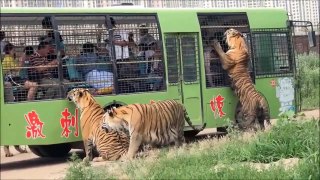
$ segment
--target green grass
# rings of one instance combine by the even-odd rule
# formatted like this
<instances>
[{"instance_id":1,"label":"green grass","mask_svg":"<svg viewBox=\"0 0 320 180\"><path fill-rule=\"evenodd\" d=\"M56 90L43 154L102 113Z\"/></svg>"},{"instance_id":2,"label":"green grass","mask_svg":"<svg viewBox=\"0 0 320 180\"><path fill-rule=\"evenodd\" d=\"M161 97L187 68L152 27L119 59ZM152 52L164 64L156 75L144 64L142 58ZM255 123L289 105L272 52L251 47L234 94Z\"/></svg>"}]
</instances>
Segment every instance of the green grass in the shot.
<instances>
[{"instance_id":1,"label":"green grass","mask_svg":"<svg viewBox=\"0 0 320 180\"><path fill-rule=\"evenodd\" d=\"M298 76L300 84L302 102L301 100L302 108L303 109L310 109L319 108L319 103L320 101L319 96L320 88L319 90L320 79L319 81L320 73L319 75L320 69L319 54L314 53L310 53L309 55L304 54L300 55L297 56L297 60Z\"/></svg>"},{"instance_id":2,"label":"green grass","mask_svg":"<svg viewBox=\"0 0 320 180\"><path fill-rule=\"evenodd\" d=\"M296 121L283 118L279 120L276 125L266 132L252 133L240 133L236 131L232 132L226 137L219 139L206 139L190 144L185 145L180 148L169 148L157 149L149 152L147 157L127 162L118 162L108 163L100 169L82 166L77 167L71 164L66 179L73 179L77 178L84 179L104 179L112 177L117 177L114 179L249 179L320 179L319 164L319 120L312 120ZM269 169L258 171L247 163L254 162L268 163L287 158L299 158L299 162L293 169L285 170L283 166L274 166Z\"/></svg>"},{"instance_id":3,"label":"green grass","mask_svg":"<svg viewBox=\"0 0 320 180\"><path fill-rule=\"evenodd\" d=\"M80 159L74 152L70 158L70 162L69 160L70 165L66 174L65 179L73 180L78 179L84 180L95 179L106 179L106 177L107 177L105 173L101 168L97 168L93 169L91 166L91 164L84 164L81 159ZM110 177L108 177L108 179L113 179Z\"/></svg>"}]
</instances>

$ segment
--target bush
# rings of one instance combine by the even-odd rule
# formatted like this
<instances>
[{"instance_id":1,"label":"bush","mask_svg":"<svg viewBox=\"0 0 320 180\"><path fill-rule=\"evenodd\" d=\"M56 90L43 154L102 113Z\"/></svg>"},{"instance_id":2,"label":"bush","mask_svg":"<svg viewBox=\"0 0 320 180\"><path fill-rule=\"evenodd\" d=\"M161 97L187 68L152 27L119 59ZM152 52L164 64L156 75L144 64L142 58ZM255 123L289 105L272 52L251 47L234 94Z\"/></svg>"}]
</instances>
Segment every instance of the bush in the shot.
<instances>
[{"instance_id":1,"label":"bush","mask_svg":"<svg viewBox=\"0 0 320 180\"><path fill-rule=\"evenodd\" d=\"M288 115L281 118L271 129L266 132L258 132L257 134L234 131L231 135L220 139L208 139L185 145L179 148L162 148L158 153L151 156L130 161L126 163L116 162L106 168L106 172L94 169L72 163L68 171L67 179L106 179L106 175L101 175L101 172L122 179L262 179L320 179L319 164L319 120L306 120L302 121L290 120L292 117ZM258 171L249 164L259 162L268 163L289 158L299 158L299 162L291 169L287 169L283 166L272 166L268 169Z\"/></svg>"},{"instance_id":2,"label":"bush","mask_svg":"<svg viewBox=\"0 0 320 180\"><path fill-rule=\"evenodd\" d=\"M102 170L98 170L99 168L94 170L91 166L90 164L83 163L81 159L80 159L74 152L70 158L70 162L69 160L70 165L67 171L67 173L65 177L65 179L70 180L80 179L82 180L107 179L106 173Z\"/></svg>"},{"instance_id":3,"label":"bush","mask_svg":"<svg viewBox=\"0 0 320 180\"><path fill-rule=\"evenodd\" d=\"M259 179L262 177L268 179L281 179L286 178L309 179L307 178L315 179L319 178L319 129L319 120L314 120L303 122L298 122L281 119L277 125L268 132L264 133L259 133L256 138L251 140L240 138L235 138L231 140L219 149L208 149L200 151L195 154L188 154L187 152L174 158L162 158L151 166L148 176L154 179L174 179L178 178L187 179L193 178L202 179L237 179L242 178ZM281 166L272 168L258 173L257 170L245 165L241 165L241 163L248 162L257 162L268 163L292 157L301 159L299 164L292 171L286 170ZM212 169L218 164L227 164L217 172ZM238 137L244 137L240 133Z\"/></svg>"},{"instance_id":4,"label":"bush","mask_svg":"<svg viewBox=\"0 0 320 180\"><path fill-rule=\"evenodd\" d=\"M310 109L319 108L319 86L320 80L319 82L320 73L319 75L320 69L319 54L314 53L310 53L309 55L304 54L300 55L297 56L297 61L298 77L300 84L301 101L302 109Z\"/></svg>"}]
</instances>

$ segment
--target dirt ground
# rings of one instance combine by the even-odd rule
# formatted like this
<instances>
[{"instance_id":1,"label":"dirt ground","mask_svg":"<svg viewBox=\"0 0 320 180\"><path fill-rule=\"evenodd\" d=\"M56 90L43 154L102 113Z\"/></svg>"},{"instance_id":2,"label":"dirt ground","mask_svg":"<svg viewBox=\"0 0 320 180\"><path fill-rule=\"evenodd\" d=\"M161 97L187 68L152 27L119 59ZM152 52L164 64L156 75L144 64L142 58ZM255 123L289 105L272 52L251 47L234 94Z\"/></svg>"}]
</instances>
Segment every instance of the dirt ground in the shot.
<instances>
[{"instance_id":1,"label":"dirt ground","mask_svg":"<svg viewBox=\"0 0 320 180\"><path fill-rule=\"evenodd\" d=\"M68 165L66 158L40 158L32 153L27 147L28 153L20 154L12 147L10 147L11 152L15 155L12 157L5 157L4 151L2 146L1 148L1 168L0 179L62 179L65 175ZM317 110L307 111L304 112L306 118L310 118L314 117L316 118L320 118L320 112L318 108ZM202 134L207 133L211 133L215 131L213 128L201 133ZM78 151L80 154L79 150L74 150L70 152Z\"/></svg>"}]
</instances>

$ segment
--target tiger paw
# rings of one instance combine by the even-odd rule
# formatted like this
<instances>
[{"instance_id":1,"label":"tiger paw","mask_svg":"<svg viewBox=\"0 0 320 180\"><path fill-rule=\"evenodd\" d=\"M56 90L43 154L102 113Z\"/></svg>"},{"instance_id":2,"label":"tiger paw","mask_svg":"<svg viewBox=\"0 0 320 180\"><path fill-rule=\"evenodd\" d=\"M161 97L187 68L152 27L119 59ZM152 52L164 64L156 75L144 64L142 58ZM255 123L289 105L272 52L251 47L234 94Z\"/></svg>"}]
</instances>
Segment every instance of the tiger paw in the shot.
<instances>
[{"instance_id":1,"label":"tiger paw","mask_svg":"<svg viewBox=\"0 0 320 180\"><path fill-rule=\"evenodd\" d=\"M88 158L84 158L83 161L84 166L90 166L90 162Z\"/></svg>"},{"instance_id":2,"label":"tiger paw","mask_svg":"<svg viewBox=\"0 0 320 180\"><path fill-rule=\"evenodd\" d=\"M83 162L86 163L87 163L91 160L88 159L90 158L86 156L86 157L83 158Z\"/></svg>"},{"instance_id":3,"label":"tiger paw","mask_svg":"<svg viewBox=\"0 0 320 180\"><path fill-rule=\"evenodd\" d=\"M25 149L20 149L20 151L18 152L23 153L27 153L29 152Z\"/></svg>"},{"instance_id":4,"label":"tiger paw","mask_svg":"<svg viewBox=\"0 0 320 180\"><path fill-rule=\"evenodd\" d=\"M221 48L220 44L217 39L214 39L212 43L212 46L215 48L213 49L217 49Z\"/></svg>"},{"instance_id":5,"label":"tiger paw","mask_svg":"<svg viewBox=\"0 0 320 180\"><path fill-rule=\"evenodd\" d=\"M12 153L9 153L5 154L5 157L12 157L14 155Z\"/></svg>"},{"instance_id":6,"label":"tiger paw","mask_svg":"<svg viewBox=\"0 0 320 180\"><path fill-rule=\"evenodd\" d=\"M128 155L122 155L119 159L120 162L125 162L129 160L130 159L126 156Z\"/></svg>"}]
</instances>

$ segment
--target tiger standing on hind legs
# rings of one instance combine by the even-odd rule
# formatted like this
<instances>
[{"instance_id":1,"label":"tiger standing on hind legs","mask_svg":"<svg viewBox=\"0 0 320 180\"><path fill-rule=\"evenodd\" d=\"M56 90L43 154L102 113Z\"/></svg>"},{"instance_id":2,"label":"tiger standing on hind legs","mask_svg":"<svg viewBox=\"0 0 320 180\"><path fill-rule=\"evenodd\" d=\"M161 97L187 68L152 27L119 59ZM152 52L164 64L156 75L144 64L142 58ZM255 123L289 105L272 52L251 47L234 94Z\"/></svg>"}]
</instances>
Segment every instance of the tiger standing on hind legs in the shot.
<instances>
[{"instance_id":1,"label":"tiger standing on hind legs","mask_svg":"<svg viewBox=\"0 0 320 180\"><path fill-rule=\"evenodd\" d=\"M103 108L97 103L93 97L89 92L89 90L81 88L75 88L68 92L67 97L69 101L73 101L80 110L81 112L80 121L80 125L82 133L82 137L84 144L86 156L82 161L114 161L120 159L125 153L126 155L129 145L129 137L125 133L109 130L111 131L107 131L101 128L102 124L102 118L105 112ZM100 156L93 159L94 155L92 153L97 152Z\"/></svg>"},{"instance_id":2,"label":"tiger standing on hind legs","mask_svg":"<svg viewBox=\"0 0 320 180\"><path fill-rule=\"evenodd\" d=\"M264 121L266 121L270 126L270 119L269 108L268 104L266 100L255 88L250 76L248 65L249 59L249 55L247 46L242 34L238 31L234 29L228 29L224 34L229 50L225 53L222 49L218 41L216 40L213 41L212 45L214 49L220 58L221 63L224 70L227 70L229 76L231 80L231 87L237 95L242 106L241 110L244 117L244 121L238 122L239 128L244 129L248 129L252 128L256 130L255 126L256 124L256 118L260 126L260 129L265 130Z\"/></svg>"},{"instance_id":3,"label":"tiger standing on hind legs","mask_svg":"<svg viewBox=\"0 0 320 180\"><path fill-rule=\"evenodd\" d=\"M127 155L127 159L133 159L141 145L149 145L153 146L162 145L168 145L173 142L177 148L185 141L184 136L184 129L185 121L195 130L201 132L206 126L206 122L199 130L194 126L191 121L184 106L176 101L174 100L166 100L164 101L160 101L150 104L132 104L112 109L105 113L103 120L104 122L102 128L109 130L126 131L130 136L130 143Z\"/></svg>"}]
</instances>

